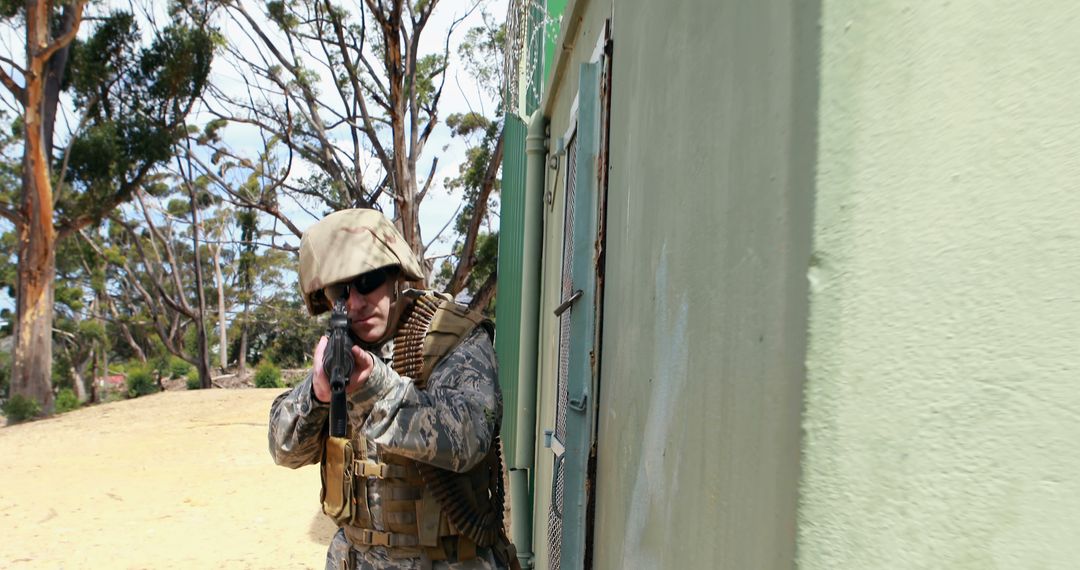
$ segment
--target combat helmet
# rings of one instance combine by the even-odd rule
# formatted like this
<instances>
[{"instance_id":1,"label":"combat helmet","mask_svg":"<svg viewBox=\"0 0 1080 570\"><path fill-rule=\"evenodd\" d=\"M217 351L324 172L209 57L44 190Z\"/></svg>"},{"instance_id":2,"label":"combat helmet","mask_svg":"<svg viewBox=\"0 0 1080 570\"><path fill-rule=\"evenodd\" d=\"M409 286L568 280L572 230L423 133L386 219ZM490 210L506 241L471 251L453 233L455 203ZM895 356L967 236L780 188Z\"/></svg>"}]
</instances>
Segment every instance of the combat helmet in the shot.
<instances>
[{"instance_id":1,"label":"combat helmet","mask_svg":"<svg viewBox=\"0 0 1080 570\"><path fill-rule=\"evenodd\" d=\"M422 281L423 273L419 262L408 244L391 222L379 211L368 209L349 209L332 213L308 228L301 238L299 278L302 297L311 315L317 315L330 309L328 302L321 292L325 286L383 267L398 266L404 278L409 281Z\"/></svg>"}]
</instances>

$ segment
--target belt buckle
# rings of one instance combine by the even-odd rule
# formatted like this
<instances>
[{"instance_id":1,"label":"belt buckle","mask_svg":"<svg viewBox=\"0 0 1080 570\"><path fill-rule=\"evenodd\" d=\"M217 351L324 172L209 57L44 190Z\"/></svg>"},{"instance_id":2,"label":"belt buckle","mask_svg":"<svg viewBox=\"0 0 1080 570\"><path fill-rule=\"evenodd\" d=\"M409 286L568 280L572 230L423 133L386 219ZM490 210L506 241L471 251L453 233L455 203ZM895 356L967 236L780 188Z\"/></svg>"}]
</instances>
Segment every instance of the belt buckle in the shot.
<instances>
[{"instance_id":1,"label":"belt buckle","mask_svg":"<svg viewBox=\"0 0 1080 570\"><path fill-rule=\"evenodd\" d=\"M358 459L353 461L353 470L355 475L366 477L375 477L380 479L384 479L388 476L389 465L382 463L376 463Z\"/></svg>"},{"instance_id":2,"label":"belt buckle","mask_svg":"<svg viewBox=\"0 0 1080 570\"><path fill-rule=\"evenodd\" d=\"M390 537L389 533L386 533L369 529L363 529L363 538L366 543L373 546L379 546L390 547Z\"/></svg>"}]
</instances>

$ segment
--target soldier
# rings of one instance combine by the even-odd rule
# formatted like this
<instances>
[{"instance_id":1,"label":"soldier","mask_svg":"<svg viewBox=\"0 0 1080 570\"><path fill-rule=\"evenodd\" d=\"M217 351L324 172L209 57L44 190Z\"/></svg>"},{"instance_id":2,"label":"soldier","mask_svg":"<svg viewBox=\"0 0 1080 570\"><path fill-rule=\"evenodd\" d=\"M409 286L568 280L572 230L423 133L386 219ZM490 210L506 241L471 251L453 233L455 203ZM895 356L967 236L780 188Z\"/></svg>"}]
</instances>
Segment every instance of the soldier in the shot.
<instances>
[{"instance_id":1,"label":"soldier","mask_svg":"<svg viewBox=\"0 0 1080 570\"><path fill-rule=\"evenodd\" d=\"M326 569L468 569L517 567L517 561L504 529L504 492L498 434L502 408L490 321L453 302L449 296L404 288L404 282L422 280L421 266L406 242L387 219L378 211L357 209L333 213L306 230L301 242L299 275L302 295L312 316L327 311L336 299L345 299L353 343L353 369L346 388L348 429L347 437L331 437L328 432L330 384L322 364L328 337L323 336L315 348L313 369L302 383L275 399L270 412L269 448L276 463L292 468L321 463L323 511L340 526L328 549Z\"/></svg>"}]
</instances>

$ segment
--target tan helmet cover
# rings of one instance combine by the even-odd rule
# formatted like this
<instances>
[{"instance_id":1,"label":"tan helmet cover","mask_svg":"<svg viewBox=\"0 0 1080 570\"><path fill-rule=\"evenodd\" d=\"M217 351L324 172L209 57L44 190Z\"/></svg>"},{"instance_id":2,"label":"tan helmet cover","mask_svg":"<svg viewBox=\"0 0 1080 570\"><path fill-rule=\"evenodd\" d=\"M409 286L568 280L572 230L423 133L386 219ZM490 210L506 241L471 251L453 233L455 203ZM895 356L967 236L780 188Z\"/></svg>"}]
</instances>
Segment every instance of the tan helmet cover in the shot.
<instances>
[{"instance_id":1,"label":"tan helmet cover","mask_svg":"<svg viewBox=\"0 0 1080 570\"><path fill-rule=\"evenodd\" d=\"M299 278L302 296L310 313L316 315L329 310L329 304L321 292L325 286L348 279L375 269L398 265L405 280L418 281L423 279L421 266L408 244L390 221L379 211L368 209L350 209L332 213L307 229L301 238Z\"/></svg>"}]
</instances>

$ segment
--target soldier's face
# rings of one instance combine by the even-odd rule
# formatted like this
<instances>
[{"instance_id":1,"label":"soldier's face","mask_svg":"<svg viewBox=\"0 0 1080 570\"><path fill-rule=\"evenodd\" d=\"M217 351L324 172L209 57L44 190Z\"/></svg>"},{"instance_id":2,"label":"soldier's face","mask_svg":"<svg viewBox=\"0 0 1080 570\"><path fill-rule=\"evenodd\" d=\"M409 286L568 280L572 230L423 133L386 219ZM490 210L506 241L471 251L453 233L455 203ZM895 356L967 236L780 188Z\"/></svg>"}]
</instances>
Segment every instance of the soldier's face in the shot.
<instances>
[{"instance_id":1,"label":"soldier's face","mask_svg":"<svg viewBox=\"0 0 1080 570\"><path fill-rule=\"evenodd\" d=\"M350 287L347 302L347 309L353 331L363 342L374 343L381 339L387 330L392 298L393 279L388 279L369 293L363 294L359 293L354 287Z\"/></svg>"}]
</instances>

